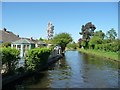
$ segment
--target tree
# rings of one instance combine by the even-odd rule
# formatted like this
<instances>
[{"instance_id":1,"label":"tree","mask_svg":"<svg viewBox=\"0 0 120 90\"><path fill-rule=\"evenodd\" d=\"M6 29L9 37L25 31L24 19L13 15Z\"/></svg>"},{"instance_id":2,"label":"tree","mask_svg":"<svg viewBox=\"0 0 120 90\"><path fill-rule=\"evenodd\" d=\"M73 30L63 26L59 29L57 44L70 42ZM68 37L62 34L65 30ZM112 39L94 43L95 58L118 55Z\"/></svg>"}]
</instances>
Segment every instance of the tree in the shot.
<instances>
[{"instance_id":1,"label":"tree","mask_svg":"<svg viewBox=\"0 0 120 90\"><path fill-rule=\"evenodd\" d=\"M86 25L82 25L81 31L83 31L78 34L82 35L82 39L86 44L84 45L87 45L83 47L88 47L88 43L91 37L92 35L93 37L94 31L96 28L92 23L93 22L88 22Z\"/></svg>"},{"instance_id":2,"label":"tree","mask_svg":"<svg viewBox=\"0 0 120 90\"><path fill-rule=\"evenodd\" d=\"M104 39L105 35L104 31L103 33L102 30L98 31L97 30L94 34L94 36L100 37L100 38Z\"/></svg>"},{"instance_id":3,"label":"tree","mask_svg":"<svg viewBox=\"0 0 120 90\"><path fill-rule=\"evenodd\" d=\"M93 50L95 46L97 44L102 44L102 40L103 42L102 38L101 38L98 36L94 36L90 39L89 43L90 47L92 47Z\"/></svg>"},{"instance_id":4,"label":"tree","mask_svg":"<svg viewBox=\"0 0 120 90\"><path fill-rule=\"evenodd\" d=\"M82 39L88 40L89 38L90 40L90 36L93 36L94 30L97 28L91 23L93 22L89 22L85 25L82 25L81 31L83 32L78 33L82 35Z\"/></svg>"},{"instance_id":5,"label":"tree","mask_svg":"<svg viewBox=\"0 0 120 90\"><path fill-rule=\"evenodd\" d=\"M117 37L117 34L115 30L114 29L113 27L112 29L107 32L106 35L108 39L112 40L116 39L114 38Z\"/></svg>"},{"instance_id":6,"label":"tree","mask_svg":"<svg viewBox=\"0 0 120 90\"><path fill-rule=\"evenodd\" d=\"M40 37L39 40L41 41L45 40L44 39Z\"/></svg>"},{"instance_id":7,"label":"tree","mask_svg":"<svg viewBox=\"0 0 120 90\"><path fill-rule=\"evenodd\" d=\"M54 45L55 44L60 45L62 49L62 51L64 51L66 46L69 42L72 42L72 38L70 34L66 33L62 33L58 34L54 36L52 41Z\"/></svg>"},{"instance_id":8,"label":"tree","mask_svg":"<svg viewBox=\"0 0 120 90\"><path fill-rule=\"evenodd\" d=\"M86 41L82 40L81 42L81 46L84 48L86 48L87 45L85 44L87 44Z\"/></svg>"}]
</instances>

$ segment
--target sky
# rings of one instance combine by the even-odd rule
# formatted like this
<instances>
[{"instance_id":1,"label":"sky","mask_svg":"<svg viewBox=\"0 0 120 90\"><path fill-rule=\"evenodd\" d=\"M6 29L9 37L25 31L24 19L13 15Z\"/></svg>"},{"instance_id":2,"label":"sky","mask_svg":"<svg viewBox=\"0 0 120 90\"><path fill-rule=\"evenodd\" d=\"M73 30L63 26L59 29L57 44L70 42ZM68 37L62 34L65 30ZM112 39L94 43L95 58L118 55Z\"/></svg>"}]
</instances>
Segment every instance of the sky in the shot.
<instances>
[{"instance_id":1,"label":"sky","mask_svg":"<svg viewBox=\"0 0 120 90\"><path fill-rule=\"evenodd\" d=\"M119 0L1 0L4 2L119 2Z\"/></svg>"},{"instance_id":2,"label":"sky","mask_svg":"<svg viewBox=\"0 0 120 90\"><path fill-rule=\"evenodd\" d=\"M118 3L116 2L2 2L2 28L4 27L16 34L17 34L21 37L26 37L28 38L33 37L34 39L38 39L41 37L47 39L47 25L50 20L54 26L54 35L57 34L64 32L70 33L75 42L82 36L78 35L81 30L81 26L87 24L85 23L91 22L96 26L96 30L95 31L101 30L106 33L106 32L112 28L114 28L118 33Z\"/></svg>"}]
</instances>

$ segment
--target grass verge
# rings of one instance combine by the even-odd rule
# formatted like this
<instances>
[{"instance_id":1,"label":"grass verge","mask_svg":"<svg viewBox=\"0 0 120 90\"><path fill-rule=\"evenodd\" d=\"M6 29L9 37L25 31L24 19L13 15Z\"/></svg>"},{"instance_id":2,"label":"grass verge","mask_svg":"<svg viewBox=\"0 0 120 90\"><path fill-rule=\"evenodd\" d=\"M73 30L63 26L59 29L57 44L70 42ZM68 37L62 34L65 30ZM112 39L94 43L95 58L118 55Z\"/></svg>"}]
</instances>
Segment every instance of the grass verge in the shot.
<instances>
[{"instance_id":1,"label":"grass verge","mask_svg":"<svg viewBox=\"0 0 120 90\"><path fill-rule=\"evenodd\" d=\"M77 50L83 53L90 54L98 56L107 58L112 60L119 61L120 61L118 57L118 53L114 52L108 52L100 50L95 50L89 49L85 50L87 49L79 49Z\"/></svg>"}]
</instances>

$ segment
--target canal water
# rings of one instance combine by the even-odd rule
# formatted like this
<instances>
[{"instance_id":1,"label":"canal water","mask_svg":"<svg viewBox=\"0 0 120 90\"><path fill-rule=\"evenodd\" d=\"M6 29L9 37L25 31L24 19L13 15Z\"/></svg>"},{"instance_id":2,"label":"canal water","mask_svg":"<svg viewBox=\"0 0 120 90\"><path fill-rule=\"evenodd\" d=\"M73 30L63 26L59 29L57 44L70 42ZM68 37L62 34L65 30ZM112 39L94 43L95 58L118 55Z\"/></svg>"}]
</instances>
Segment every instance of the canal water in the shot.
<instances>
[{"instance_id":1,"label":"canal water","mask_svg":"<svg viewBox=\"0 0 120 90\"><path fill-rule=\"evenodd\" d=\"M43 71L40 73L31 77L26 78L22 80L18 83L17 83L13 86L18 90L19 90L22 88L118 88L118 62L116 62L108 60L105 58L93 56L81 53L77 51L66 51L65 54L65 58L61 59L56 63L53 65L49 67L49 70Z\"/></svg>"}]
</instances>

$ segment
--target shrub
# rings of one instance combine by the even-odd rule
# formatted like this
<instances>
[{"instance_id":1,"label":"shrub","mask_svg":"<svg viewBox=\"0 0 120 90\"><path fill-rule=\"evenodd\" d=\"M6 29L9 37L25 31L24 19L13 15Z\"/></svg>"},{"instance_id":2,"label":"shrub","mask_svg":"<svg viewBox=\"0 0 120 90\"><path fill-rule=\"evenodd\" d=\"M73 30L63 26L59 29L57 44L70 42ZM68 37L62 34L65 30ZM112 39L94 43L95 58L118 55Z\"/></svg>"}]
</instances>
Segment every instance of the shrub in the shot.
<instances>
[{"instance_id":1,"label":"shrub","mask_svg":"<svg viewBox=\"0 0 120 90\"><path fill-rule=\"evenodd\" d=\"M114 42L110 43L102 44L97 44L95 45L95 49L98 50L98 49L101 50L113 52L118 52L120 50L119 46L120 48L119 42Z\"/></svg>"},{"instance_id":2,"label":"shrub","mask_svg":"<svg viewBox=\"0 0 120 90\"><path fill-rule=\"evenodd\" d=\"M7 67L7 71L5 72L12 74L10 73L14 73L18 63L19 58L19 54L20 54L19 50L14 49L10 48L2 48L0 51L0 52L2 55L1 54L2 58L2 65L5 65Z\"/></svg>"},{"instance_id":3,"label":"shrub","mask_svg":"<svg viewBox=\"0 0 120 90\"><path fill-rule=\"evenodd\" d=\"M9 42L4 42L6 43L2 43L1 46L2 47L10 47L11 45L11 43Z\"/></svg>"},{"instance_id":4,"label":"shrub","mask_svg":"<svg viewBox=\"0 0 120 90\"><path fill-rule=\"evenodd\" d=\"M32 49L28 51L26 58L26 62L27 70L35 70L41 68L43 67L41 66L44 66L47 62L49 56L51 52L51 49L45 48L34 48L36 49Z\"/></svg>"},{"instance_id":5,"label":"shrub","mask_svg":"<svg viewBox=\"0 0 120 90\"><path fill-rule=\"evenodd\" d=\"M81 45L82 47L86 48L87 47L86 42L87 41L82 40Z\"/></svg>"},{"instance_id":6,"label":"shrub","mask_svg":"<svg viewBox=\"0 0 120 90\"><path fill-rule=\"evenodd\" d=\"M75 43L69 43L68 45L67 43L67 48L70 49L75 49L79 46Z\"/></svg>"}]
</instances>

